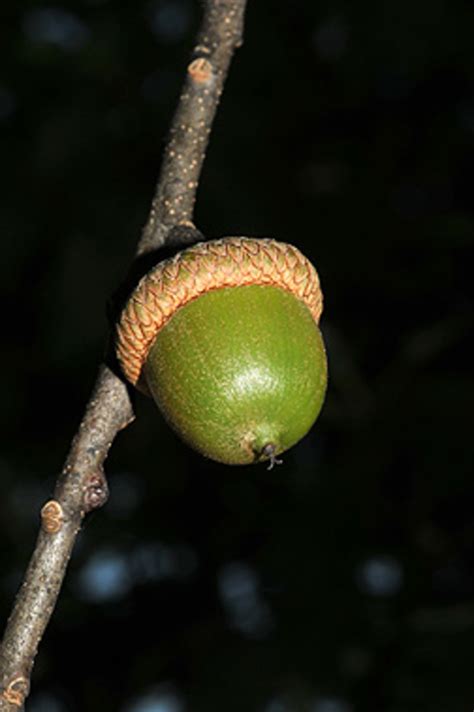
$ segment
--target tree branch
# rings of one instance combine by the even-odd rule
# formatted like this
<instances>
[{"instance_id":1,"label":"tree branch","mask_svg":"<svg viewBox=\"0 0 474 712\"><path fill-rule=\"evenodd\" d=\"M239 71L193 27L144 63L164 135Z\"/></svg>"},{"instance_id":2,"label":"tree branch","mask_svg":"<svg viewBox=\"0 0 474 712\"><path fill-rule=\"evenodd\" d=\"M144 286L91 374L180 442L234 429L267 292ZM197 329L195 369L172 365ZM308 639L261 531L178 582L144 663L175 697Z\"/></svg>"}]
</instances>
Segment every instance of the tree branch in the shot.
<instances>
[{"instance_id":1,"label":"tree branch","mask_svg":"<svg viewBox=\"0 0 474 712\"><path fill-rule=\"evenodd\" d=\"M108 366L102 365L84 415L55 488L54 497L41 510L41 526L35 548L8 622L0 648L0 712L17 712L22 709L30 687L30 678L37 650L58 598L69 559L84 516L90 511L104 505L108 492L103 467L109 449L118 432L132 422L134 416L127 388ZM202 22L170 132L150 214L137 248L137 255L148 253L168 243L186 243L191 228L195 198L212 124L234 50L241 44L246 0L206 0Z\"/></svg>"},{"instance_id":2,"label":"tree branch","mask_svg":"<svg viewBox=\"0 0 474 712\"><path fill-rule=\"evenodd\" d=\"M189 64L185 81L176 112L172 122L169 140L166 147L160 176L148 221L138 248L139 253L147 252L163 245L171 227L191 221L199 180L211 129L234 49L242 44L243 22L246 0L214 0L206 3L206 10L193 53L193 61Z\"/></svg>"}]
</instances>

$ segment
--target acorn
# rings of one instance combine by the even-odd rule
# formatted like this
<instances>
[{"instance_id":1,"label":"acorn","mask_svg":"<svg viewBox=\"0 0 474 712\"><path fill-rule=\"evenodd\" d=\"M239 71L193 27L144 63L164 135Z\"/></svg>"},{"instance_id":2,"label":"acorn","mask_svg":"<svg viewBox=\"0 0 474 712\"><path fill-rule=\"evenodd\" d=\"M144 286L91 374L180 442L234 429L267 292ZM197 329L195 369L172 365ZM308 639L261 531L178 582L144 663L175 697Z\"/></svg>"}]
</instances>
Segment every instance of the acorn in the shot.
<instances>
[{"instance_id":1,"label":"acorn","mask_svg":"<svg viewBox=\"0 0 474 712\"><path fill-rule=\"evenodd\" d=\"M129 299L119 319L116 336L116 355L126 378L141 391L152 396L166 419L185 442L208 458L227 464L245 464L269 460L272 467L280 454L295 444L310 430L322 407L327 383L327 364L324 344L318 325L322 309L322 296L317 272L307 258L294 246L271 239L238 237L198 243L159 263L141 280Z\"/></svg>"}]
</instances>

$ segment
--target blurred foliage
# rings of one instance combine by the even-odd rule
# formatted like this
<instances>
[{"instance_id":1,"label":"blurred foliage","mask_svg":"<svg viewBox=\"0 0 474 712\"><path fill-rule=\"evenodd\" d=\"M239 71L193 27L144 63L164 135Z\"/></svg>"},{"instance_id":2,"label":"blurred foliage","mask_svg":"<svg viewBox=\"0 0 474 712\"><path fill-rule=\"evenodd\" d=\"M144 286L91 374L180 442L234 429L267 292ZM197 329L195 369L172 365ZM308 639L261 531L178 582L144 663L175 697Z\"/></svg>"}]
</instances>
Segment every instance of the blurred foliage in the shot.
<instances>
[{"instance_id":1,"label":"blurred foliage","mask_svg":"<svg viewBox=\"0 0 474 712\"><path fill-rule=\"evenodd\" d=\"M245 44L235 59L217 120L199 194L196 222L206 235L263 235L296 243L318 265L325 293L324 331L328 344L331 384L325 409L316 427L278 469L220 467L193 454L170 433L151 403L137 396L138 421L119 437L107 464L112 496L107 507L88 520L78 542L60 602L38 656L29 711L254 712L455 712L473 708L471 653L474 642L474 495L471 435L474 388L467 338L473 320L471 283L474 219L472 193L474 130L472 6L459 0L277 2L249 1ZM4 0L1 10L0 132L2 169L1 210L2 387L0 473L1 552L0 611L5 617L34 543L39 508L49 496L105 347L107 299L125 274L152 195L163 144L198 20L198 3L188 0L125 3L118 0L66 0L54 5Z\"/></svg>"}]
</instances>

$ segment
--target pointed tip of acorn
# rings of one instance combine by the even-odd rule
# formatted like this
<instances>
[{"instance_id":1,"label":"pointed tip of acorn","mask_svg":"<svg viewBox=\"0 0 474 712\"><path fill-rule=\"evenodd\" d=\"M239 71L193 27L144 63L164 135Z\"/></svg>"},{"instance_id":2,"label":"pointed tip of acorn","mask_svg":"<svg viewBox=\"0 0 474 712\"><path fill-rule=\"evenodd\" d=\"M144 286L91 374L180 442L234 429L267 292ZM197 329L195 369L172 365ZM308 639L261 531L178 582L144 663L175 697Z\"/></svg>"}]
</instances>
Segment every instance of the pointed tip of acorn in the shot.
<instances>
[{"instance_id":1,"label":"pointed tip of acorn","mask_svg":"<svg viewBox=\"0 0 474 712\"><path fill-rule=\"evenodd\" d=\"M267 460L269 460L269 464L266 470L270 471L277 465L283 464L283 460L276 457L277 448L274 443L269 442L263 446L260 452L260 458Z\"/></svg>"}]
</instances>

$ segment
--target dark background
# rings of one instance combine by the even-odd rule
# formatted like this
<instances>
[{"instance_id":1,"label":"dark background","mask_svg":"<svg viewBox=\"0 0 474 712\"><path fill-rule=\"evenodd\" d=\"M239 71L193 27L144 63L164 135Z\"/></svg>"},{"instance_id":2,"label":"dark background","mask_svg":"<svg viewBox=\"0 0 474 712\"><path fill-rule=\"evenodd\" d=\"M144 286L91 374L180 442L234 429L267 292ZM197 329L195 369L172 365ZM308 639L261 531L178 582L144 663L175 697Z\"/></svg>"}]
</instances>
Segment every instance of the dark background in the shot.
<instances>
[{"instance_id":1,"label":"dark background","mask_svg":"<svg viewBox=\"0 0 474 712\"><path fill-rule=\"evenodd\" d=\"M261 235L296 243L318 266L326 298L322 328L327 342L331 379L326 405L314 429L271 473L263 466L230 469L204 460L179 442L147 399L137 397L138 420L119 437L106 464L112 494L108 506L88 519L78 541L60 601L37 658L28 712L218 712L459 712L473 709L474 584L473 382L466 338L473 320L470 294L473 244L474 53L472 5L458 0L271 2L249 0L245 44L236 56L215 126L199 194L196 222L207 236ZM6 617L35 540L40 506L48 499L91 387L107 336L106 303L127 270L151 200L167 126L173 112L199 16L199 5L191 0L133 2L72 0L53 5L3 0L0 12L1 299L0 614Z\"/></svg>"}]
</instances>

